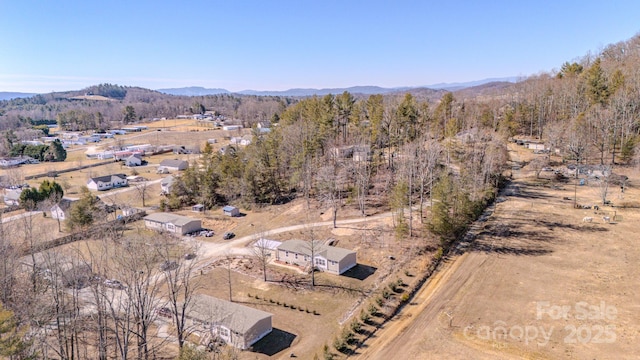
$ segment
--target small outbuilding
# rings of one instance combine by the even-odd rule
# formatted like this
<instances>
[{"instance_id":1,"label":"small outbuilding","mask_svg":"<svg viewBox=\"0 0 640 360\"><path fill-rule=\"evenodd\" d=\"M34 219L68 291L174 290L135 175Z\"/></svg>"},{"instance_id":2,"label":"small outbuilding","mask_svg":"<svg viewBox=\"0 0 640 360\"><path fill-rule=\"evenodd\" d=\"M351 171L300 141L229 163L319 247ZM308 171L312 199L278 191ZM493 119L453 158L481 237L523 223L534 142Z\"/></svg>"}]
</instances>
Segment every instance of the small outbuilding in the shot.
<instances>
[{"instance_id":1,"label":"small outbuilding","mask_svg":"<svg viewBox=\"0 0 640 360\"><path fill-rule=\"evenodd\" d=\"M223 207L223 213L228 216L235 217L240 215L240 210L237 208L233 206L229 205Z\"/></svg>"}]
</instances>

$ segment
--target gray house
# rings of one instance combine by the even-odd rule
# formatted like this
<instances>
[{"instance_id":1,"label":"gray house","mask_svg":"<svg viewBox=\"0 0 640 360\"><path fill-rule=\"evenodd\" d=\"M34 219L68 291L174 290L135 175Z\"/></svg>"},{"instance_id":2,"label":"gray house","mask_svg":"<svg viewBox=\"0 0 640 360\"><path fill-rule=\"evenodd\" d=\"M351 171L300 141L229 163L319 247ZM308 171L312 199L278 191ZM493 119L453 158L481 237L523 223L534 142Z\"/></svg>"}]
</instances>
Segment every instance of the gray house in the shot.
<instances>
[{"instance_id":1,"label":"gray house","mask_svg":"<svg viewBox=\"0 0 640 360\"><path fill-rule=\"evenodd\" d=\"M176 214L160 212L148 215L144 217L145 227L159 231L165 231L182 235L201 230L202 228L201 220L188 217Z\"/></svg>"},{"instance_id":2,"label":"gray house","mask_svg":"<svg viewBox=\"0 0 640 360\"><path fill-rule=\"evenodd\" d=\"M141 155L137 154L132 154L134 155L131 155L125 159L125 166L130 167L141 166L142 164L142 160Z\"/></svg>"},{"instance_id":3,"label":"gray house","mask_svg":"<svg viewBox=\"0 0 640 360\"><path fill-rule=\"evenodd\" d=\"M326 245L319 241L315 241L312 246L310 242L299 240L291 240L285 242L278 246L276 254L276 259L287 264L293 264L299 266L306 267L310 266L312 260L311 257L313 252L313 263L317 269L331 273L337 274L341 274L357 265L357 256L355 251Z\"/></svg>"},{"instance_id":4,"label":"gray house","mask_svg":"<svg viewBox=\"0 0 640 360\"><path fill-rule=\"evenodd\" d=\"M187 309L187 319L195 330L194 334L204 338L220 338L230 345L240 349L247 349L272 331L272 314L246 306L205 295L200 294L194 296Z\"/></svg>"}]
</instances>

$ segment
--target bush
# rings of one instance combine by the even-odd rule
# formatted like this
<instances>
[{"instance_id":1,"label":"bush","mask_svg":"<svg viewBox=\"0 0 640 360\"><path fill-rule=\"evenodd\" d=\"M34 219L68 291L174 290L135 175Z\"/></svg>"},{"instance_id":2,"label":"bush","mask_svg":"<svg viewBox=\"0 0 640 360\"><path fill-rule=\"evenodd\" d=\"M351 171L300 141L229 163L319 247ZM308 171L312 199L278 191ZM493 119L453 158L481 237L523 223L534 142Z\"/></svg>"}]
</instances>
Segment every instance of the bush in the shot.
<instances>
[{"instance_id":1,"label":"bush","mask_svg":"<svg viewBox=\"0 0 640 360\"><path fill-rule=\"evenodd\" d=\"M434 255L434 258L436 261L441 259L443 256L443 248L441 247L440 246Z\"/></svg>"},{"instance_id":2,"label":"bush","mask_svg":"<svg viewBox=\"0 0 640 360\"><path fill-rule=\"evenodd\" d=\"M406 293L401 296L401 302L404 303L408 302L410 298L410 295L407 293Z\"/></svg>"},{"instance_id":3,"label":"bush","mask_svg":"<svg viewBox=\"0 0 640 360\"><path fill-rule=\"evenodd\" d=\"M391 292L389 290L385 289L384 289L382 293L382 296L385 300L390 298L391 296Z\"/></svg>"},{"instance_id":4,"label":"bush","mask_svg":"<svg viewBox=\"0 0 640 360\"><path fill-rule=\"evenodd\" d=\"M384 304L384 299L380 297L379 296L376 300L376 304L380 307L382 307Z\"/></svg>"},{"instance_id":5,"label":"bush","mask_svg":"<svg viewBox=\"0 0 640 360\"><path fill-rule=\"evenodd\" d=\"M374 304L370 304L368 308L368 311L370 315L375 315L377 313L378 309Z\"/></svg>"},{"instance_id":6,"label":"bush","mask_svg":"<svg viewBox=\"0 0 640 360\"><path fill-rule=\"evenodd\" d=\"M363 323L367 323L369 322L371 318L369 314L363 310L362 310L359 317L360 319Z\"/></svg>"},{"instance_id":7,"label":"bush","mask_svg":"<svg viewBox=\"0 0 640 360\"><path fill-rule=\"evenodd\" d=\"M330 350L328 345L325 344L323 347L323 359L326 360L333 360L334 357Z\"/></svg>"},{"instance_id":8,"label":"bush","mask_svg":"<svg viewBox=\"0 0 640 360\"><path fill-rule=\"evenodd\" d=\"M356 333L360 332L360 331L362 328L362 324L356 320L355 320L351 323L350 327L352 332Z\"/></svg>"},{"instance_id":9,"label":"bush","mask_svg":"<svg viewBox=\"0 0 640 360\"><path fill-rule=\"evenodd\" d=\"M334 348L340 352L346 352L347 348L348 349L346 341L345 341L341 338L335 338L333 344Z\"/></svg>"}]
</instances>

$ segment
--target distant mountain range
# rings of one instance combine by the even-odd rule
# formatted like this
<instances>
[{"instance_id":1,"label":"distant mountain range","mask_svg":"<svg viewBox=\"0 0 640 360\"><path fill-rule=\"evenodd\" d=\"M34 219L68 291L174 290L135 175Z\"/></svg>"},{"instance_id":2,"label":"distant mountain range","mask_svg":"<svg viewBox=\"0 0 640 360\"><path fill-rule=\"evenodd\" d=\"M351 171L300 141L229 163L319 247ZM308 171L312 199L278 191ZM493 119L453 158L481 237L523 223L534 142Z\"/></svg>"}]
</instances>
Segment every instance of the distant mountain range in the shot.
<instances>
[{"instance_id":1,"label":"distant mountain range","mask_svg":"<svg viewBox=\"0 0 640 360\"><path fill-rule=\"evenodd\" d=\"M189 96L199 96L223 94L234 94L264 96L297 96L301 97L314 95L323 96L329 94L339 94L345 91L354 94L362 94L366 95L377 94L385 94L423 88L453 91L495 82L517 82L517 77L508 77L506 78L493 78L469 82L457 83L442 83L431 85L412 87L406 87L386 88L375 86L358 86L343 88L326 88L322 89L306 88L297 88L281 91L267 91L245 90L234 93L225 89L217 88L210 89L202 87L189 87L179 88L157 89L156 91L172 95Z\"/></svg>"},{"instance_id":2,"label":"distant mountain range","mask_svg":"<svg viewBox=\"0 0 640 360\"><path fill-rule=\"evenodd\" d=\"M278 96L301 97L317 95L322 96L329 94L340 94L346 91L353 94L361 94L365 95L378 94L385 94L410 90L425 89L456 91L489 83L504 82L514 83L519 78L513 77L508 77L504 78L493 78L475 81L458 83L442 83L430 85L413 87L403 87L387 88L376 86L358 86L343 88L326 88L322 89L306 88L297 88L281 91L268 91L246 90L235 92L220 88L189 87L158 89L156 91L167 94L181 96L199 96L225 94L254 95L257 96ZM37 93L7 92L0 92L0 100L8 100L18 98L25 98L37 95Z\"/></svg>"},{"instance_id":3,"label":"distant mountain range","mask_svg":"<svg viewBox=\"0 0 640 360\"><path fill-rule=\"evenodd\" d=\"M32 93L12 92L0 92L0 100L9 100L17 98L26 98L31 97L37 95L36 93Z\"/></svg>"}]
</instances>

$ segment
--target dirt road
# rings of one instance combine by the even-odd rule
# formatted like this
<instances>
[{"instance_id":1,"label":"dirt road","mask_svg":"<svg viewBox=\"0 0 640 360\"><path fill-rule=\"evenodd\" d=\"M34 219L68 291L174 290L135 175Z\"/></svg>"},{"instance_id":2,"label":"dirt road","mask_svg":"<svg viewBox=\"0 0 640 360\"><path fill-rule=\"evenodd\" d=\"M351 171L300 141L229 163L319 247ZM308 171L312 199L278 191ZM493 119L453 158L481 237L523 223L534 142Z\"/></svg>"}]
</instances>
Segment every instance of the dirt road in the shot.
<instances>
[{"instance_id":1,"label":"dirt road","mask_svg":"<svg viewBox=\"0 0 640 360\"><path fill-rule=\"evenodd\" d=\"M242 237L230 240L224 243L213 243L192 239L199 248L200 258L205 266L221 258L231 255L252 255L252 249L248 246L251 242L256 241L258 236L267 236L289 232L315 227L333 226L333 221L326 221L313 223L294 225L267 230L261 233ZM335 225L339 226L357 223L372 222L391 217L393 213L389 212L374 216L349 219L337 220Z\"/></svg>"}]
</instances>

